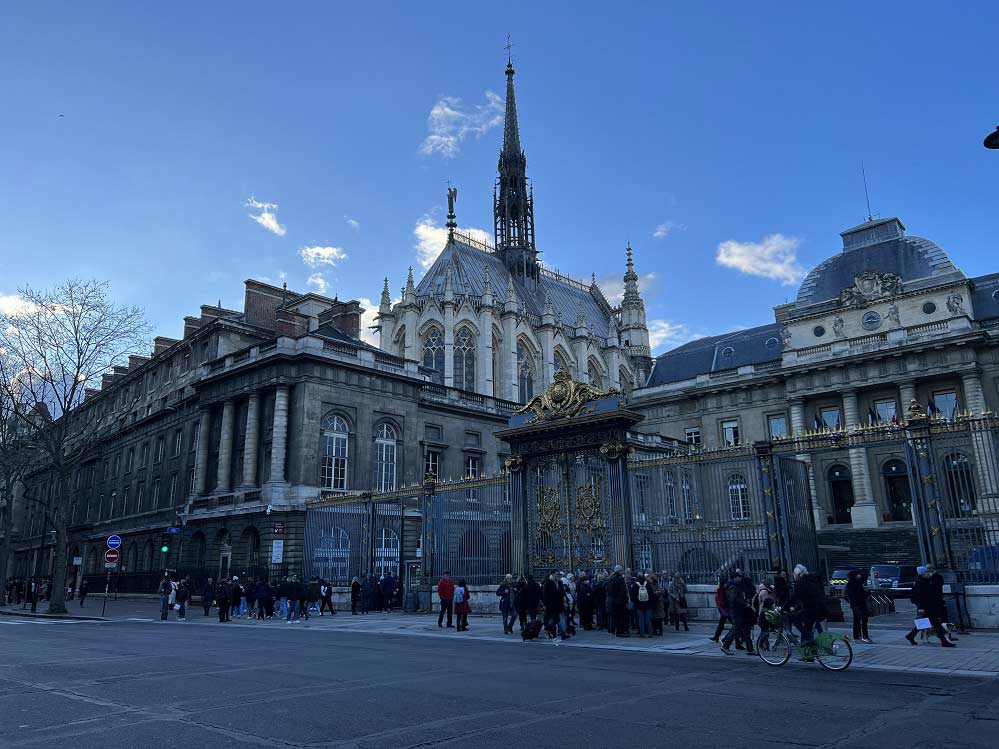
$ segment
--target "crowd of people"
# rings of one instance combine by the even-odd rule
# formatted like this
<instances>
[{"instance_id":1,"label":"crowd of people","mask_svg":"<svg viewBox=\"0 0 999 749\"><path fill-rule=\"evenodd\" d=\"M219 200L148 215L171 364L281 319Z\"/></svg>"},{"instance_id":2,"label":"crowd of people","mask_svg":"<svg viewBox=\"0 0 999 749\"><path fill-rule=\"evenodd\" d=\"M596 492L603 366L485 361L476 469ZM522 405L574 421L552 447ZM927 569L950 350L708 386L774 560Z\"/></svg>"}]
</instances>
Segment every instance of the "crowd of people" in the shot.
<instances>
[{"instance_id":1,"label":"crowd of people","mask_svg":"<svg viewBox=\"0 0 999 749\"><path fill-rule=\"evenodd\" d=\"M8 605L26 604L31 602L34 591L37 585L37 601L50 601L52 592L52 580L48 578L37 582L29 578L18 578L10 577L6 582L0 598L0 603ZM85 578L77 591L71 582L66 588L66 600L72 600L78 598L80 607L83 607L89 592L89 586Z\"/></svg>"},{"instance_id":2,"label":"crowd of people","mask_svg":"<svg viewBox=\"0 0 999 749\"><path fill-rule=\"evenodd\" d=\"M209 577L198 591L188 576L176 581L170 573L165 573L158 588L160 619L167 622L171 611L177 611L179 621L186 621L187 611L197 596L206 617L216 608L220 624L230 622L235 618L260 620L282 619L288 623L296 623L309 619L312 614L321 616L338 614L333 601L335 589L333 583L316 575L306 582L293 575L283 579L275 585L264 579L241 581L237 575L217 581ZM369 574L353 578L350 590L351 614L366 614L370 611L392 612L398 604L399 590L392 573L377 578Z\"/></svg>"}]
</instances>

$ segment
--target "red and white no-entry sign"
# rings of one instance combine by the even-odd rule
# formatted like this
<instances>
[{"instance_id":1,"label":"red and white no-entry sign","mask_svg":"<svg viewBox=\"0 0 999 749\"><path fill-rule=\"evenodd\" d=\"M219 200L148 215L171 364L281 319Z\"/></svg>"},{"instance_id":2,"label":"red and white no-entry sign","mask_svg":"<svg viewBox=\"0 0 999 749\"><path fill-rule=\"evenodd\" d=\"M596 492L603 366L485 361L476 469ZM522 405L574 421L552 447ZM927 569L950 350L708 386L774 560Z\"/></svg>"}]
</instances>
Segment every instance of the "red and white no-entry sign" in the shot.
<instances>
[{"instance_id":1,"label":"red and white no-entry sign","mask_svg":"<svg viewBox=\"0 0 999 749\"><path fill-rule=\"evenodd\" d=\"M120 553L117 549L108 549L105 553L105 559L106 563L111 564L115 564L119 561Z\"/></svg>"}]
</instances>

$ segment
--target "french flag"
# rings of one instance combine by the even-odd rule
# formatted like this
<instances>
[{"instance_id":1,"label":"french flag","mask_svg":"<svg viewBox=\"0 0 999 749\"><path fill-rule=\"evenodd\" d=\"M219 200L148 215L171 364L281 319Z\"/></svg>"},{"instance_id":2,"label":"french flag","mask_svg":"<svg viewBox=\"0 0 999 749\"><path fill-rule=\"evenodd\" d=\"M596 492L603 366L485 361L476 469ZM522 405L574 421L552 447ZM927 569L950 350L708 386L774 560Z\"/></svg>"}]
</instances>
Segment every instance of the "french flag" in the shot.
<instances>
[{"instance_id":1,"label":"french flag","mask_svg":"<svg viewBox=\"0 0 999 749\"><path fill-rule=\"evenodd\" d=\"M868 417L869 425L874 426L872 425L878 424L880 420L877 416L872 408L869 408L868 413Z\"/></svg>"}]
</instances>

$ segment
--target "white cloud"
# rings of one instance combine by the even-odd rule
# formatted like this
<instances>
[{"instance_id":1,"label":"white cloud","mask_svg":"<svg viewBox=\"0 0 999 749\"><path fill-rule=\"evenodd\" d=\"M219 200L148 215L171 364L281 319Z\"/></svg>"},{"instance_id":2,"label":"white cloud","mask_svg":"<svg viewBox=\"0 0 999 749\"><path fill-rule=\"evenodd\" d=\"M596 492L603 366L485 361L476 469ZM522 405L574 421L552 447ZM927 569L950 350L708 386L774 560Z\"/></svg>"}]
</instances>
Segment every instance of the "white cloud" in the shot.
<instances>
[{"instance_id":1,"label":"white cloud","mask_svg":"<svg viewBox=\"0 0 999 749\"><path fill-rule=\"evenodd\" d=\"M14 315L29 310L29 305L23 298L16 294L4 295L0 294L0 314L7 315Z\"/></svg>"},{"instance_id":2,"label":"white cloud","mask_svg":"<svg viewBox=\"0 0 999 749\"><path fill-rule=\"evenodd\" d=\"M471 134L477 138L503 122L504 110L502 99L496 94L490 91L485 91L485 104L478 104L470 107L464 104L460 98L447 96L441 97L432 108L428 117L428 134L418 150L425 155L431 155L436 152L449 159L458 155L461 143Z\"/></svg>"},{"instance_id":3,"label":"white cloud","mask_svg":"<svg viewBox=\"0 0 999 749\"><path fill-rule=\"evenodd\" d=\"M328 282L322 273L317 272L309 276L307 280L307 286L315 289L320 294L325 294L328 287Z\"/></svg>"},{"instance_id":4,"label":"white cloud","mask_svg":"<svg viewBox=\"0 0 999 749\"><path fill-rule=\"evenodd\" d=\"M746 274L776 280L786 286L798 284L804 277L807 271L797 260L796 251L801 241L796 237L788 237L778 233L767 235L759 243L728 240L719 244L716 257L716 264L732 268Z\"/></svg>"},{"instance_id":5,"label":"white cloud","mask_svg":"<svg viewBox=\"0 0 999 749\"><path fill-rule=\"evenodd\" d=\"M280 224L277 219L276 213L278 208L277 204L256 201L252 196L245 203L246 207L259 211L257 214L248 214L250 218L269 231L279 236L284 236L286 233L286 227Z\"/></svg>"},{"instance_id":6,"label":"white cloud","mask_svg":"<svg viewBox=\"0 0 999 749\"><path fill-rule=\"evenodd\" d=\"M604 296L610 304L616 306L622 302L625 288L623 276L611 276L600 279L598 279L597 284ZM655 272L651 272L647 274L639 274L639 291L644 294L652 290L657 285L657 276Z\"/></svg>"},{"instance_id":7,"label":"white cloud","mask_svg":"<svg viewBox=\"0 0 999 749\"><path fill-rule=\"evenodd\" d=\"M345 214L344 219L348 226L357 232L360 228L360 223L355 219Z\"/></svg>"},{"instance_id":8,"label":"white cloud","mask_svg":"<svg viewBox=\"0 0 999 749\"><path fill-rule=\"evenodd\" d=\"M415 247L417 254L417 263L425 270L429 268L446 245L448 233L446 227L438 226L432 217L428 214L418 219L414 228L414 235L417 241ZM472 227L459 227L458 232L484 243L491 244L493 239L492 235L484 230Z\"/></svg>"},{"instance_id":9,"label":"white cloud","mask_svg":"<svg viewBox=\"0 0 999 749\"><path fill-rule=\"evenodd\" d=\"M692 333L686 324L673 322L663 319L653 319L647 321L651 348L654 354L659 353L665 348L677 346L695 339L703 337L703 335Z\"/></svg>"},{"instance_id":10,"label":"white cloud","mask_svg":"<svg viewBox=\"0 0 999 749\"><path fill-rule=\"evenodd\" d=\"M656 226L653 235L654 238L660 239L664 239L669 236L670 233L676 231L685 231L687 227L685 224L670 221L666 221Z\"/></svg>"},{"instance_id":11,"label":"white cloud","mask_svg":"<svg viewBox=\"0 0 999 749\"><path fill-rule=\"evenodd\" d=\"M333 246L310 246L299 249L299 255L304 263L311 268L316 268L322 266L336 266L336 263L347 258L347 253L341 248Z\"/></svg>"}]
</instances>

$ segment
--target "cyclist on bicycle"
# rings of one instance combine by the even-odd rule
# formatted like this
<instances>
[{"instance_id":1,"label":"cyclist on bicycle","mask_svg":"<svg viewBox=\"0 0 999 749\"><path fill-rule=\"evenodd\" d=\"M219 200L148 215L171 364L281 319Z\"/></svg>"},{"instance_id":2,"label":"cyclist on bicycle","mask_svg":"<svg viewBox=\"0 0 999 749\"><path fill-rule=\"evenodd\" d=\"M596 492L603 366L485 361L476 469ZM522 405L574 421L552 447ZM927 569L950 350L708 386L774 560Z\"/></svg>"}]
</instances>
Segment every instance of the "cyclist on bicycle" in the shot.
<instances>
[{"instance_id":1,"label":"cyclist on bicycle","mask_svg":"<svg viewBox=\"0 0 999 749\"><path fill-rule=\"evenodd\" d=\"M825 614L824 603L825 594L821 579L818 575L809 572L804 565L799 564L794 568L792 589L786 605L790 611L788 618L792 624L798 628L802 636L802 643L811 643L813 639L813 632L816 622L821 621Z\"/></svg>"}]
</instances>

